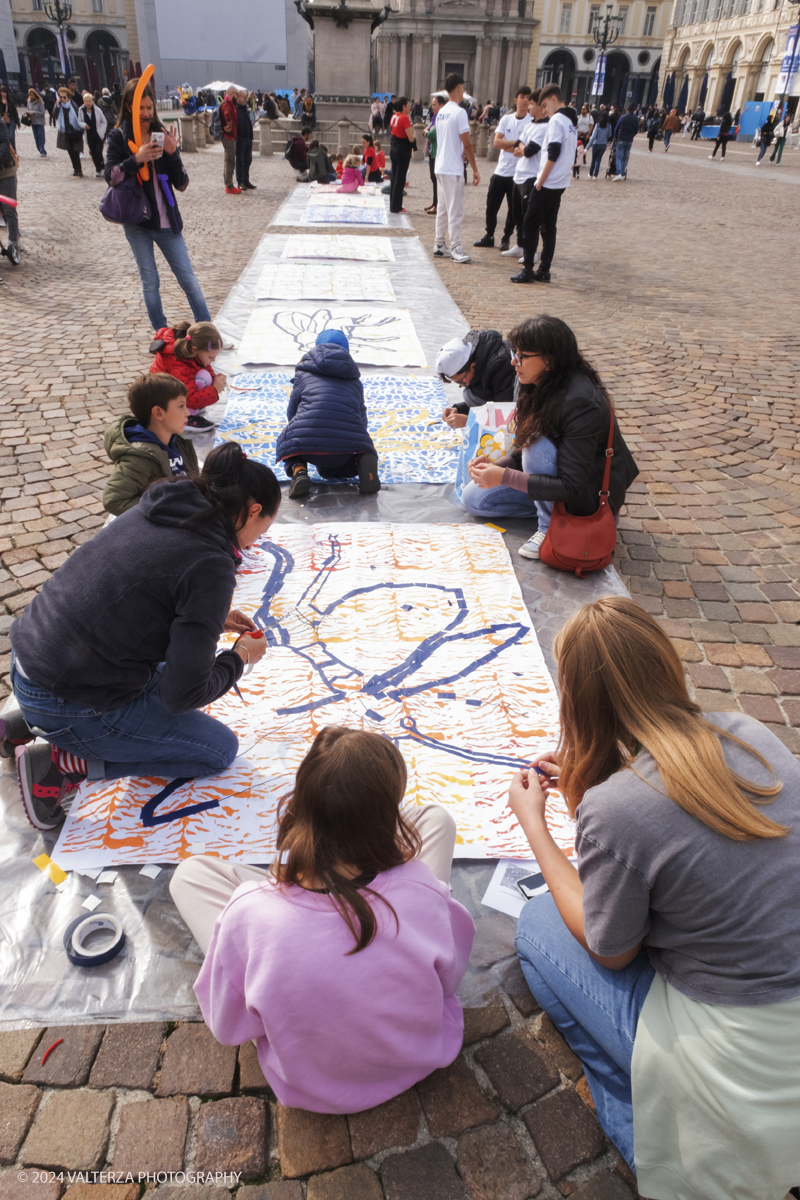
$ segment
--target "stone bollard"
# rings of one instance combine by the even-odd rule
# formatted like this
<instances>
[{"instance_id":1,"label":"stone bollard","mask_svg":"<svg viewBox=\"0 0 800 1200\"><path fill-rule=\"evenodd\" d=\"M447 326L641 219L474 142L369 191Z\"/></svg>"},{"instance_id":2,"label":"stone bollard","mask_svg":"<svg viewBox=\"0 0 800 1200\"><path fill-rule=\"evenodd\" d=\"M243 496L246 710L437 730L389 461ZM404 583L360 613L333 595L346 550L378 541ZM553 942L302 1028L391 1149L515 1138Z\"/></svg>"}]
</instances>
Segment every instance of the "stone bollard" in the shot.
<instances>
[{"instance_id":1,"label":"stone bollard","mask_svg":"<svg viewBox=\"0 0 800 1200\"><path fill-rule=\"evenodd\" d=\"M479 125L476 154L477 157L487 157L488 149L488 128L485 123Z\"/></svg>"},{"instance_id":2,"label":"stone bollard","mask_svg":"<svg viewBox=\"0 0 800 1200\"><path fill-rule=\"evenodd\" d=\"M260 131L260 156L273 156L272 123L267 117L259 119L258 123Z\"/></svg>"},{"instance_id":3,"label":"stone bollard","mask_svg":"<svg viewBox=\"0 0 800 1200\"><path fill-rule=\"evenodd\" d=\"M182 148L182 153L190 153L198 151L195 138L195 117L182 116L180 120Z\"/></svg>"},{"instance_id":4,"label":"stone bollard","mask_svg":"<svg viewBox=\"0 0 800 1200\"><path fill-rule=\"evenodd\" d=\"M412 151L412 158L415 162L424 159L425 137L425 128L423 123L417 121L413 127L417 148Z\"/></svg>"},{"instance_id":5,"label":"stone bollard","mask_svg":"<svg viewBox=\"0 0 800 1200\"><path fill-rule=\"evenodd\" d=\"M205 146L214 145L214 141L210 130L212 114L206 110L201 116L201 120L205 128L202 140Z\"/></svg>"},{"instance_id":6,"label":"stone bollard","mask_svg":"<svg viewBox=\"0 0 800 1200\"><path fill-rule=\"evenodd\" d=\"M341 154L345 157L351 153L353 133L352 135L353 124L347 119L342 118L337 124L337 154Z\"/></svg>"},{"instance_id":7,"label":"stone bollard","mask_svg":"<svg viewBox=\"0 0 800 1200\"><path fill-rule=\"evenodd\" d=\"M474 121L469 121L469 127L470 139L473 147L473 151L477 153L478 133L480 127L478 123Z\"/></svg>"},{"instance_id":8,"label":"stone bollard","mask_svg":"<svg viewBox=\"0 0 800 1200\"><path fill-rule=\"evenodd\" d=\"M500 152L499 149L494 146L494 139L497 127L495 124L488 129L487 140L487 161L494 162L498 161Z\"/></svg>"}]
</instances>

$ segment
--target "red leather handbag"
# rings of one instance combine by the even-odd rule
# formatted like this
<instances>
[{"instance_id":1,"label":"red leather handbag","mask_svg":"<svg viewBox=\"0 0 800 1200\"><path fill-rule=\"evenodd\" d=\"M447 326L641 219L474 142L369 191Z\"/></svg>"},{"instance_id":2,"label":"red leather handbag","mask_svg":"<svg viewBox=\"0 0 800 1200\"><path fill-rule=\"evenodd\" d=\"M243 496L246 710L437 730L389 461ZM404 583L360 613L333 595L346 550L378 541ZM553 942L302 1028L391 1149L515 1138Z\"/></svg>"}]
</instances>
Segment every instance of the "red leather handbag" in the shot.
<instances>
[{"instance_id":1,"label":"red leather handbag","mask_svg":"<svg viewBox=\"0 0 800 1200\"><path fill-rule=\"evenodd\" d=\"M611 562L616 544L617 529L615 519L608 502L611 461L613 455L614 411L611 407L609 436L604 470L597 511L589 516L577 516L569 514L562 502L556 502L545 538L539 549L539 558L549 566L574 573L582 578L586 573L601 570Z\"/></svg>"}]
</instances>

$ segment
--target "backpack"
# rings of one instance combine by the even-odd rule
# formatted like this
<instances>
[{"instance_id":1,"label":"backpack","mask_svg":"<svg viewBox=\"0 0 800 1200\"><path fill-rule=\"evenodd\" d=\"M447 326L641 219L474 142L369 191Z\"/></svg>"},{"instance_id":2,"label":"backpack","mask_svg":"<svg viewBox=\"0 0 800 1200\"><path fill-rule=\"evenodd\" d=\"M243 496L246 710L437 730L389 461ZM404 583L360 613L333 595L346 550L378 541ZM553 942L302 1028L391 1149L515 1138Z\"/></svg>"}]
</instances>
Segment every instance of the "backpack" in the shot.
<instances>
[{"instance_id":1,"label":"backpack","mask_svg":"<svg viewBox=\"0 0 800 1200\"><path fill-rule=\"evenodd\" d=\"M220 110L221 104L214 112L210 125L210 133L214 141L221 141L223 137L223 130Z\"/></svg>"},{"instance_id":2,"label":"backpack","mask_svg":"<svg viewBox=\"0 0 800 1200\"><path fill-rule=\"evenodd\" d=\"M304 169L306 164L301 162L297 162L294 156L295 144L299 135L292 135L286 145L284 151L284 156L294 170L299 170Z\"/></svg>"}]
</instances>

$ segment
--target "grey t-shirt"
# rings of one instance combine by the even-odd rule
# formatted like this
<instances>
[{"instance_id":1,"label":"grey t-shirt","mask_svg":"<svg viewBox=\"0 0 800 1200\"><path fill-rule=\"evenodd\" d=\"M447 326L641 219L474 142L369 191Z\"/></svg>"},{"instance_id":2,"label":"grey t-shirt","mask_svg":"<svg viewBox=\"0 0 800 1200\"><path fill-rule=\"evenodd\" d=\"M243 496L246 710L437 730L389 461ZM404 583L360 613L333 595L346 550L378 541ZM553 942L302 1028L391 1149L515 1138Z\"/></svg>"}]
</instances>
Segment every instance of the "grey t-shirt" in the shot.
<instances>
[{"instance_id":1,"label":"grey t-shirt","mask_svg":"<svg viewBox=\"0 0 800 1200\"><path fill-rule=\"evenodd\" d=\"M576 845L583 896L585 937L592 951L603 956L621 955L643 940L653 968L676 989L693 999L713 1004L741 1006L777 1003L800 996L800 765L777 737L758 721L738 713L707 714L708 720L745 741L765 757L784 786L773 802L763 805L763 812L776 822L793 827L786 837L739 842L717 833L668 799L651 755L642 752L635 761L635 770L625 769L587 792L579 808ZM725 737L721 740L726 761L737 774L763 786L775 782L759 760Z\"/></svg>"}]
</instances>

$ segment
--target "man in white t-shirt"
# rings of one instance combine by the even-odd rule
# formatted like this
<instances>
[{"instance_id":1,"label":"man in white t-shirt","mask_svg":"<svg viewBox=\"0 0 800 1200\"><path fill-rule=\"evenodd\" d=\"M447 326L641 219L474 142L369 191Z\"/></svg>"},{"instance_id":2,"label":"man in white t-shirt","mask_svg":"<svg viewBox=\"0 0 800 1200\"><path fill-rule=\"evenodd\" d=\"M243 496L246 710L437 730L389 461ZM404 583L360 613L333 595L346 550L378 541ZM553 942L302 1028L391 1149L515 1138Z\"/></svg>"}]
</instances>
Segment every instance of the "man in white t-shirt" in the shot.
<instances>
[{"instance_id":1,"label":"man in white t-shirt","mask_svg":"<svg viewBox=\"0 0 800 1200\"><path fill-rule=\"evenodd\" d=\"M473 244L477 247L494 247L494 237L499 211L504 198L507 203L507 215L500 249L503 253L509 249L510 237L515 228L514 196L514 175L517 162L512 152L523 131L531 122L528 100L531 93L531 88L526 85L519 87L515 98L516 110L502 117L494 134L494 147L500 150L498 162L489 184L486 203L486 235Z\"/></svg>"},{"instance_id":2,"label":"man in white t-shirt","mask_svg":"<svg viewBox=\"0 0 800 1200\"><path fill-rule=\"evenodd\" d=\"M511 152L515 162L513 198L514 218L516 237L514 246L502 252L503 256L521 259L523 252L523 220L529 194L533 188L541 164L541 151L530 156L526 155L526 147L532 143L539 145L543 142L549 117L545 115L540 102L540 89L536 89L528 98L528 109L531 121L523 130L517 143Z\"/></svg>"},{"instance_id":3,"label":"man in white t-shirt","mask_svg":"<svg viewBox=\"0 0 800 1200\"><path fill-rule=\"evenodd\" d=\"M472 184L478 186L480 178L469 134L469 123L467 114L461 106L464 92L464 79L459 73L452 73L444 80L449 100L438 112L436 118L436 131L437 135L435 169L437 179L438 201L433 257L443 257L445 253L445 242L449 240L449 256L456 262L463 263L471 261L461 247L461 227L463 222L465 175L463 161L465 155L472 170Z\"/></svg>"},{"instance_id":4,"label":"man in white t-shirt","mask_svg":"<svg viewBox=\"0 0 800 1200\"><path fill-rule=\"evenodd\" d=\"M555 249L557 218L563 192L569 187L577 142L577 114L575 109L563 105L561 92L557 85L551 84L540 89L540 102L549 119L542 143L531 140L525 148L524 155L531 157L541 153L540 169L528 199L523 222L523 240L524 258L523 267L511 280L516 283L550 282L550 269ZM540 233L542 237L542 253L538 270L534 272L533 266Z\"/></svg>"}]
</instances>

